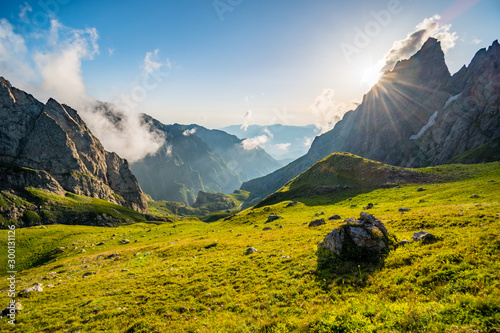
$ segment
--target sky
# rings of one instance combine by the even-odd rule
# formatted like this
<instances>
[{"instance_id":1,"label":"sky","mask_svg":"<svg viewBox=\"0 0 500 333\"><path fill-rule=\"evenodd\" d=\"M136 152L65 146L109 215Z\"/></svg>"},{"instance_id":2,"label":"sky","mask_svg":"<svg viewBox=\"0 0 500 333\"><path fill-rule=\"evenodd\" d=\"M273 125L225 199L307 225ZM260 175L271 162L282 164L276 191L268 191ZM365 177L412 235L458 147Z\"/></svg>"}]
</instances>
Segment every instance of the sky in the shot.
<instances>
[{"instance_id":1,"label":"sky","mask_svg":"<svg viewBox=\"0 0 500 333\"><path fill-rule=\"evenodd\" d=\"M99 100L112 103L129 114L144 112L165 123L199 124L211 128L219 128L233 124L266 125L277 123L292 125L316 124L319 133L331 129L346 111L353 109L376 81L382 70L390 70L396 61L410 57L429 36L437 37L445 50L447 64L452 74L468 63L479 49L487 47L500 37L500 0L372 0L368 1L296 0L232 0L94 1L62 0L12 1L0 3L0 75L44 102L50 97L83 110L88 100ZM99 125L100 121L86 120L87 121Z\"/></svg>"}]
</instances>

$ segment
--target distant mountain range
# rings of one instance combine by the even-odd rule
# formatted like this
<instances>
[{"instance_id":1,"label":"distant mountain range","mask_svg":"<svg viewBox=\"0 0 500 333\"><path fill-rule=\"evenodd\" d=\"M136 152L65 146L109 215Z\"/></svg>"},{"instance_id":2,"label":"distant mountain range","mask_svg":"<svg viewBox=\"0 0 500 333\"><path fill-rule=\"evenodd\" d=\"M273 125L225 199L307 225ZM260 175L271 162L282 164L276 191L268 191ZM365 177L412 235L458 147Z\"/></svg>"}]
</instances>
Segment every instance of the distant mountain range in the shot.
<instances>
[{"instance_id":1,"label":"distant mountain range","mask_svg":"<svg viewBox=\"0 0 500 333\"><path fill-rule=\"evenodd\" d=\"M219 130L210 130L198 125L165 125L147 115L143 115L143 122L147 124L151 130L159 132L165 136L165 143L156 153L132 164L131 168L145 192L151 195L153 199L182 202L188 204L193 204L196 200L199 191L208 192L220 192L228 194L239 188L244 181L265 175L283 166L259 147L248 150L244 149L241 140L234 136Z\"/></svg>"},{"instance_id":2,"label":"distant mountain range","mask_svg":"<svg viewBox=\"0 0 500 333\"><path fill-rule=\"evenodd\" d=\"M265 136L266 142L260 144L260 146L274 158L278 160L282 160L285 164L294 160L306 154L314 138L319 132L314 125L298 126L292 126L277 124L267 126L251 125L245 129L242 125L233 125L220 129L241 139L251 139Z\"/></svg>"},{"instance_id":3,"label":"distant mountain range","mask_svg":"<svg viewBox=\"0 0 500 333\"><path fill-rule=\"evenodd\" d=\"M500 46L496 40L488 49L480 49L470 63L451 77L444 60L444 55L439 42L431 37L411 59L398 62L393 70L386 72L375 86L364 96L361 104L353 111L347 112L332 130L316 138L307 154L284 167L266 176L244 183L240 189L251 192L250 199L262 198L276 191L292 179L326 156L334 152L347 152L396 166L419 167L456 162L473 163L500 160Z\"/></svg>"}]
</instances>

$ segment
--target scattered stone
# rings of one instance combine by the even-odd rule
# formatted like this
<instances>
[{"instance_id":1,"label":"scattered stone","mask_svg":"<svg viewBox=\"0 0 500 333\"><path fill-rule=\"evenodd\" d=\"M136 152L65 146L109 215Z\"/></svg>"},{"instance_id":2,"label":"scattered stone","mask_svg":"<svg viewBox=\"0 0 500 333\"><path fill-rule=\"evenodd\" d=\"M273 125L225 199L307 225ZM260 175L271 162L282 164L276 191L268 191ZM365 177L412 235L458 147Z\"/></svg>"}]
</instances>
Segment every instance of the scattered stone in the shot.
<instances>
[{"instance_id":1,"label":"scattered stone","mask_svg":"<svg viewBox=\"0 0 500 333\"><path fill-rule=\"evenodd\" d=\"M419 192L427 190L423 188L418 188L417 191Z\"/></svg>"},{"instance_id":2,"label":"scattered stone","mask_svg":"<svg viewBox=\"0 0 500 333\"><path fill-rule=\"evenodd\" d=\"M291 201L293 202L289 202L286 207L290 207L294 206L298 204L298 201Z\"/></svg>"},{"instance_id":3,"label":"scattered stone","mask_svg":"<svg viewBox=\"0 0 500 333\"><path fill-rule=\"evenodd\" d=\"M331 216L327 219L330 220L338 220L342 218L338 215L336 214Z\"/></svg>"},{"instance_id":4,"label":"scattered stone","mask_svg":"<svg viewBox=\"0 0 500 333\"><path fill-rule=\"evenodd\" d=\"M423 199L421 199L420 198L419 203L423 203L427 201Z\"/></svg>"},{"instance_id":5,"label":"scattered stone","mask_svg":"<svg viewBox=\"0 0 500 333\"><path fill-rule=\"evenodd\" d=\"M64 252L65 248L66 247L60 247L56 250L61 253L62 252Z\"/></svg>"},{"instance_id":6,"label":"scattered stone","mask_svg":"<svg viewBox=\"0 0 500 333\"><path fill-rule=\"evenodd\" d=\"M48 283L47 288L54 288L54 285L53 284L49 284Z\"/></svg>"},{"instance_id":7,"label":"scattered stone","mask_svg":"<svg viewBox=\"0 0 500 333\"><path fill-rule=\"evenodd\" d=\"M251 247L247 249L245 253L247 254L245 255L248 255L259 251L253 247Z\"/></svg>"},{"instance_id":8,"label":"scattered stone","mask_svg":"<svg viewBox=\"0 0 500 333\"><path fill-rule=\"evenodd\" d=\"M83 274L82 277L82 278L86 278L87 277L96 274L92 272L87 272Z\"/></svg>"},{"instance_id":9,"label":"scattered stone","mask_svg":"<svg viewBox=\"0 0 500 333\"><path fill-rule=\"evenodd\" d=\"M352 197L349 197L348 200L351 201L352 199Z\"/></svg>"},{"instance_id":10,"label":"scattered stone","mask_svg":"<svg viewBox=\"0 0 500 333\"><path fill-rule=\"evenodd\" d=\"M106 259L112 259L120 256L118 255L120 254L114 253L110 255L105 258Z\"/></svg>"},{"instance_id":11,"label":"scattered stone","mask_svg":"<svg viewBox=\"0 0 500 333\"><path fill-rule=\"evenodd\" d=\"M344 219L344 224L328 233L323 241L318 246L319 249L325 250L338 256L353 253L358 254L352 259L358 259L363 258L363 251L367 255L376 254L388 246L388 231L382 222L372 215L362 212L359 220L352 218Z\"/></svg>"},{"instance_id":12,"label":"scattered stone","mask_svg":"<svg viewBox=\"0 0 500 333\"><path fill-rule=\"evenodd\" d=\"M258 228L260 226L258 225L254 225L255 228Z\"/></svg>"},{"instance_id":13,"label":"scattered stone","mask_svg":"<svg viewBox=\"0 0 500 333\"><path fill-rule=\"evenodd\" d=\"M112 237L116 237L118 235L114 234L113 233Z\"/></svg>"},{"instance_id":14,"label":"scattered stone","mask_svg":"<svg viewBox=\"0 0 500 333\"><path fill-rule=\"evenodd\" d=\"M316 227L321 225L325 225L326 223L324 219L317 219L312 221L311 221L308 226L309 227Z\"/></svg>"},{"instance_id":15,"label":"scattered stone","mask_svg":"<svg viewBox=\"0 0 500 333\"><path fill-rule=\"evenodd\" d=\"M286 255L282 255L282 257L280 258L285 259L291 259L291 257Z\"/></svg>"},{"instance_id":16,"label":"scattered stone","mask_svg":"<svg viewBox=\"0 0 500 333\"><path fill-rule=\"evenodd\" d=\"M479 198L479 195L474 194L469 197L471 198Z\"/></svg>"},{"instance_id":17,"label":"scattered stone","mask_svg":"<svg viewBox=\"0 0 500 333\"><path fill-rule=\"evenodd\" d=\"M280 229L284 229L284 226L279 226Z\"/></svg>"},{"instance_id":18,"label":"scattered stone","mask_svg":"<svg viewBox=\"0 0 500 333\"><path fill-rule=\"evenodd\" d=\"M212 243L204 247L206 249L210 249L215 247L219 244L217 243Z\"/></svg>"},{"instance_id":19,"label":"scattered stone","mask_svg":"<svg viewBox=\"0 0 500 333\"><path fill-rule=\"evenodd\" d=\"M236 235L237 237L242 236L242 234L240 233Z\"/></svg>"},{"instance_id":20,"label":"scattered stone","mask_svg":"<svg viewBox=\"0 0 500 333\"><path fill-rule=\"evenodd\" d=\"M266 227L261 230L263 231L268 231L273 229L270 227Z\"/></svg>"},{"instance_id":21,"label":"scattered stone","mask_svg":"<svg viewBox=\"0 0 500 333\"><path fill-rule=\"evenodd\" d=\"M124 244L129 244L130 242L130 240L126 239L124 239L119 243Z\"/></svg>"},{"instance_id":22,"label":"scattered stone","mask_svg":"<svg viewBox=\"0 0 500 333\"><path fill-rule=\"evenodd\" d=\"M30 287L19 292L19 296L23 296L32 292L43 292L42 284L36 283L34 285Z\"/></svg>"},{"instance_id":23,"label":"scattered stone","mask_svg":"<svg viewBox=\"0 0 500 333\"><path fill-rule=\"evenodd\" d=\"M489 180L488 183L492 183L496 181L493 180Z\"/></svg>"},{"instance_id":24,"label":"scattered stone","mask_svg":"<svg viewBox=\"0 0 500 333\"><path fill-rule=\"evenodd\" d=\"M420 231L416 233L413 234L412 238L414 241L418 241L427 242L435 240L436 238L434 235L429 233L425 231Z\"/></svg>"},{"instance_id":25,"label":"scattered stone","mask_svg":"<svg viewBox=\"0 0 500 333\"><path fill-rule=\"evenodd\" d=\"M14 304L10 303L0 314L0 318L7 316L10 314L13 315L23 310L23 307L21 303L19 302L15 302Z\"/></svg>"},{"instance_id":26,"label":"scattered stone","mask_svg":"<svg viewBox=\"0 0 500 333\"><path fill-rule=\"evenodd\" d=\"M351 205L350 208L356 208L358 206L356 205Z\"/></svg>"},{"instance_id":27,"label":"scattered stone","mask_svg":"<svg viewBox=\"0 0 500 333\"><path fill-rule=\"evenodd\" d=\"M274 221L280 218L281 218L281 216L276 214L273 214L269 215L266 223Z\"/></svg>"},{"instance_id":28,"label":"scattered stone","mask_svg":"<svg viewBox=\"0 0 500 333\"><path fill-rule=\"evenodd\" d=\"M128 269L122 269L121 272L127 272L130 270Z\"/></svg>"},{"instance_id":29,"label":"scattered stone","mask_svg":"<svg viewBox=\"0 0 500 333\"><path fill-rule=\"evenodd\" d=\"M374 205L372 203L368 203L368 205L364 207L363 208L363 209L368 210L368 209L372 209Z\"/></svg>"},{"instance_id":30,"label":"scattered stone","mask_svg":"<svg viewBox=\"0 0 500 333\"><path fill-rule=\"evenodd\" d=\"M84 249L81 250L82 254L83 253L87 251Z\"/></svg>"},{"instance_id":31,"label":"scattered stone","mask_svg":"<svg viewBox=\"0 0 500 333\"><path fill-rule=\"evenodd\" d=\"M402 207L397 210L400 212L406 212L410 211L410 209L406 207Z\"/></svg>"},{"instance_id":32,"label":"scattered stone","mask_svg":"<svg viewBox=\"0 0 500 333\"><path fill-rule=\"evenodd\" d=\"M408 244L411 243L407 240L405 239L399 242L399 246L403 246Z\"/></svg>"},{"instance_id":33,"label":"scattered stone","mask_svg":"<svg viewBox=\"0 0 500 333\"><path fill-rule=\"evenodd\" d=\"M183 306L184 307L179 308L179 313L181 313L181 314L186 312L189 310L187 309Z\"/></svg>"},{"instance_id":34,"label":"scattered stone","mask_svg":"<svg viewBox=\"0 0 500 333\"><path fill-rule=\"evenodd\" d=\"M97 244L97 246L105 245L105 243L103 242L99 242L101 243Z\"/></svg>"}]
</instances>

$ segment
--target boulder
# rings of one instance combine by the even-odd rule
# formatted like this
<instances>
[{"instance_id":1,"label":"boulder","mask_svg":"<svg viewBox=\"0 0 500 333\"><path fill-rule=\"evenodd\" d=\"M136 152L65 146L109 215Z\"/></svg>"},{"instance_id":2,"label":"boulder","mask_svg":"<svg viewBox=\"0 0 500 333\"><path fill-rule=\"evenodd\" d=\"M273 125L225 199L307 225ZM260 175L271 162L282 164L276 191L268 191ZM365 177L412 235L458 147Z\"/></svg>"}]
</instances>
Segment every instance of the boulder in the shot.
<instances>
[{"instance_id":1,"label":"boulder","mask_svg":"<svg viewBox=\"0 0 500 333\"><path fill-rule=\"evenodd\" d=\"M325 238L318 246L318 250L324 250L338 256L345 256L346 258L361 259L378 253L388 246L388 231L382 222L372 215L362 212L359 219L349 218L345 220L342 225L328 233Z\"/></svg>"},{"instance_id":2,"label":"boulder","mask_svg":"<svg viewBox=\"0 0 500 333\"><path fill-rule=\"evenodd\" d=\"M319 226L327 224L326 223L324 219L317 219L312 221L311 221L308 226L311 227L315 227Z\"/></svg>"},{"instance_id":3,"label":"boulder","mask_svg":"<svg viewBox=\"0 0 500 333\"><path fill-rule=\"evenodd\" d=\"M429 233L425 231L420 231L416 233L413 234L412 238L414 241L418 241L427 242L435 240L436 238L434 235Z\"/></svg>"},{"instance_id":4,"label":"boulder","mask_svg":"<svg viewBox=\"0 0 500 333\"><path fill-rule=\"evenodd\" d=\"M280 218L281 218L281 216L276 214L272 214L268 216L267 223L270 222L274 221Z\"/></svg>"},{"instance_id":5,"label":"boulder","mask_svg":"<svg viewBox=\"0 0 500 333\"><path fill-rule=\"evenodd\" d=\"M247 249L245 253L247 255L257 252L259 251L253 247L251 247Z\"/></svg>"},{"instance_id":6,"label":"boulder","mask_svg":"<svg viewBox=\"0 0 500 333\"><path fill-rule=\"evenodd\" d=\"M327 219L330 220L337 220L341 219L340 215L336 214L331 216Z\"/></svg>"},{"instance_id":7,"label":"boulder","mask_svg":"<svg viewBox=\"0 0 500 333\"><path fill-rule=\"evenodd\" d=\"M410 211L410 209L406 207L402 207L397 210L400 212L406 212Z\"/></svg>"},{"instance_id":8,"label":"boulder","mask_svg":"<svg viewBox=\"0 0 500 333\"><path fill-rule=\"evenodd\" d=\"M273 229L270 227L266 227L261 230L263 231L268 231Z\"/></svg>"}]
</instances>

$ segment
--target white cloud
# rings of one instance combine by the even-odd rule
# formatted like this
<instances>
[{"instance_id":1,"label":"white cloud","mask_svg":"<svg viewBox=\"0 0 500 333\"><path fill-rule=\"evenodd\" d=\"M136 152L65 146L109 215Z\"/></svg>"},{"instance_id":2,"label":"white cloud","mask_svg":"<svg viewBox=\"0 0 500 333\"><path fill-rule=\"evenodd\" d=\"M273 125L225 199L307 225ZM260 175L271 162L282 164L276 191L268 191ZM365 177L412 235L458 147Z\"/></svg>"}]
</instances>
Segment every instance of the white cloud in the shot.
<instances>
[{"instance_id":1,"label":"white cloud","mask_svg":"<svg viewBox=\"0 0 500 333\"><path fill-rule=\"evenodd\" d=\"M147 76L163 67L171 68L171 64L169 59L168 58L163 61L160 60L159 55L159 50L157 49L153 52L147 52L143 62L142 69L143 67L143 76Z\"/></svg>"},{"instance_id":2,"label":"white cloud","mask_svg":"<svg viewBox=\"0 0 500 333\"><path fill-rule=\"evenodd\" d=\"M196 129L194 126L194 128L187 130L186 129L183 133L184 137L185 135L186 137L196 133Z\"/></svg>"},{"instance_id":3,"label":"white cloud","mask_svg":"<svg viewBox=\"0 0 500 333\"><path fill-rule=\"evenodd\" d=\"M409 58L418 51L429 37L433 37L439 40L444 53L453 48L458 37L456 32L450 32L451 25L440 25L439 21L441 18L439 15L435 15L429 18L426 18L416 26L416 30L408 34L405 39L394 42L392 48L385 56L381 70L383 72L393 70L396 63L400 60Z\"/></svg>"},{"instance_id":4,"label":"white cloud","mask_svg":"<svg viewBox=\"0 0 500 333\"><path fill-rule=\"evenodd\" d=\"M240 128L244 130L246 132L248 128L248 123L252 116L252 112L253 111L249 110L245 113L244 118L244 120L242 126Z\"/></svg>"},{"instance_id":5,"label":"white cloud","mask_svg":"<svg viewBox=\"0 0 500 333\"><path fill-rule=\"evenodd\" d=\"M252 150L258 148L260 144L261 145L266 143L269 141L269 137L266 135L262 135L250 139L246 139L242 141L242 145L244 150Z\"/></svg>"},{"instance_id":6,"label":"white cloud","mask_svg":"<svg viewBox=\"0 0 500 333\"><path fill-rule=\"evenodd\" d=\"M264 128L264 130L263 130L266 135L270 138L273 138L274 137L270 130L268 128Z\"/></svg>"},{"instance_id":7,"label":"white cloud","mask_svg":"<svg viewBox=\"0 0 500 333\"><path fill-rule=\"evenodd\" d=\"M32 8L29 4L25 2L23 6L22 4L20 7L19 19L23 22L26 22L27 20L27 12L32 12Z\"/></svg>"},{"instance_id":8,"label":"white cloud","mask_svg":"<svg viewBox=\"0 0 500 333\"><path fill-rule=\"evenodd\" d=\"M96 28L75 29L62 25L57 19L52 19L49 29L37 31L36 36L32 35L24 36L15 32L12 25L6 19L0 19L0 73L17 86L36 96L44 102L51 97L78 110L80 115L107 150L115 152L132 162L142 158L148 154L156 152L164 142L164 138L150 130L149 126L144 125L137 111L130 107L120 107L108 105L112 112L120 115L121 120L119 126L111 120L102 112L96 112L96 107L98 103L89 96L82 75L82 62L92 60L99 52L98 40L99 36ZM31 52L26 46L25 38L37 38L37 52ZM164 66L170 66L168 60ZM26 11L20 10L26 16L27 7Z\"/></svg>"},{"instance_id":9,"label":"white cloud","mask_svg":"<svg viewBox=\"0 0 500 333\"><path fill-rule=\"evenodd\" d=\"M14 32L13 26L5 19L0 19L0 74L15 84L20 81L29 82L35 77L35 72L31 66L28 57L28 51L23 36L20 35Z\"/></svg>"},{"instance_id":10,"label":"white cloud","mask_svg":"<svg viewBox=\"0 0 500 333\"><path fill-rule=\"evenodd\" d=\"M247 105L250 101L250 100L254 99L254 96L253 96L248 95L244 97L244 100Z\"/></svg>"},{"instance_id":11,"label":"white cloud","mask_svg":"<svg viewBox=\"0 0 500 333\"><path fill-rule=\"evenodd\" d=\"M314 119L316 127L324 133L330 130L334 127L335 123L339 121L347 110L346 109L346 103L339 103L334 100L334 90L330 89L324 89L321 95L316 98L314 104L310 106Z\"/></svg>"},{"instance_id":12,"label":"white cloud","mask_svg":"<svg viewBox=\"0 0 500 333\"><path fill-rule=\"evenodd\" d=\"M288 149L291 145L291 143L283 143L279 144L276 144L275 147L280 150L287 151Z\"/></svg>"},{"instance_id":13,"label":"white cloud","mask_svg":"<svg viewBox=\"0 0 500 333\"><path fill-rule=\"evenodd\" d=\"M108 54L109 56L113 56L115 51L113 48L108 48Z\"/></svg>"},{"instance_id":14,"label":"white cloud","mask_svg":"<svg viewBox=\"0 0 500 333\"><path fill-rule=\"evenodd\" d=\"M311 146L314 139L313 137L304 137L304 146L309 147Z\"/></svg>"},{"instance_id":15,"label":"white cloud","mask_svg":"<svg viewBox=\"0 0 500 333\"><path fill-rule=\"evenodd\" d=\"M477 45L481 43L483 41L479 39L475 36L474 36L471 42L473 44Z\"/></svg>"}]
</instances>

